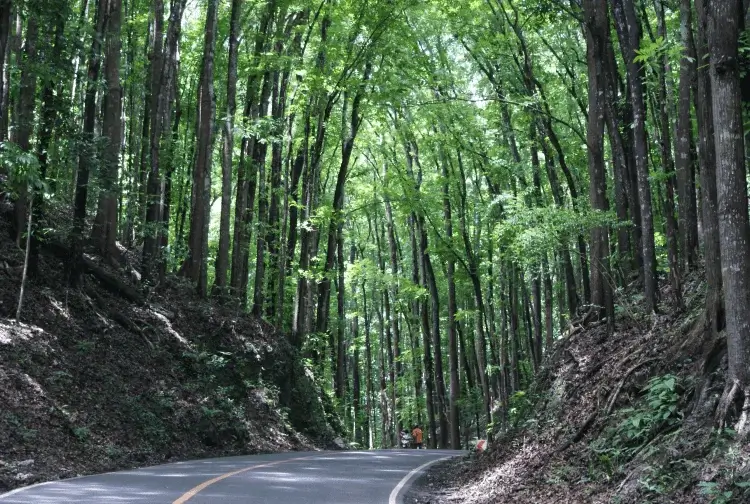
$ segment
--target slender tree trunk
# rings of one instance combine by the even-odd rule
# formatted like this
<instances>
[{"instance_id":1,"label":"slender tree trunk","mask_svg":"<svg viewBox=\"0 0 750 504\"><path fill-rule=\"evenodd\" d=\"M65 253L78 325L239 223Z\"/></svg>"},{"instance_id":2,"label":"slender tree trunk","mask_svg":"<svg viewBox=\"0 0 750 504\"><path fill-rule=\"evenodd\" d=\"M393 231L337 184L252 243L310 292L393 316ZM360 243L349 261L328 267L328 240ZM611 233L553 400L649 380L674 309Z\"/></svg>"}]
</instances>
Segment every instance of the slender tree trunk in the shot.
<instances>
[{"instance_id":1,"label":"slender tree trunk","mask_svg":"<svg viewBox=\"0 0 750 504\"><path fill-rule=\"evenodd\" d=\"M35 102L37 83L37 71L33 67L37 54L37 48L39 32L38 19L40 13L32 11L27 22L23 51L23 61L18 60L21 71L19 90L18 107L15 142L23 152L31 152L31 138L34 130ZM22 187L15 204L15 221L16 243L20 248L27 221L27 212L29 194L27 187Z\"/></svg>"},{"instance_id":2,"label":"slender tree trunk","mask_svg":"<svg viewBox=\"0 0 750 504\"><path fill-rule=\"evenodd\" d=\"M633 261L631 238L631 230L625 226L629 218L629 213L633 212L628 195L630 191L628 160L626 153L625 141L620 130L621 121L616 109L616 105L620 97L618 91L618 82L619 76L610 37L608 38L606 66L604 71L605 79L605 118L610 146L612 153L613 175L616 211L618 219L622 224L617 231L617 238L619 258L619 266L624 282L628 279Z\"/></svg>"},{"instance_id":3,"label":"slender tree trunk","mask_svg":"<svg viewBox=\"0 0 750 504\"><path fill-rule=\"evenodd\" d=\"M690 0L680 0L680 24L681 40L685 51L680 60L680 71L676 146L675 152L679 207L679 226L681 237L682 258L688 269L693 268L696 263L698 248L698 238L697 215L694 181L694 167L691 148L692 138L692 126L690 113L691 105L691 89L693 85L695 69L695 54L692 27L692 13Z\"/></svg>"},{"instance_id":4,"label":"slender tree trunk","mask_svg":"<svg viewBox=\"0 0 750 504\"><path fill-rule=\"evenodd\" d=\"M98 209L92 232L92 238L102 256L113 259L118 258L119 254L116 244L117 232L117 184L120 161L120 153L123 134L121 117L122 109L122 90L120 82L121 28L122 0L110 0L106 36L104 73L107 87L103 125L103 134L107 143L102 157L101 186L98 204Z\"/></svg>"},{"instance_id":5,"label":"slender tree trunk","mask_svg":"<svg viewBox=\"0 0 750 504\"><path fill-rule=\"evenodd\" d=\"M344 257L343 234L343 223L341 223L337 230L337 261L338 271L337 294L337 314L338 318L336 323L337 357L335 372L335 393L337 398L342 402L344 402L347 382L346 369L346 352L347 346L345 336L345 272ZM395 400L394 402L394 412L395 410ZM395 391L395 383L393 387Z\"/></svg>"},{"instance_id":6,"label":"slender tree trunk","mask_svg":"<svg viewBox=\"0 0 750 504\"><path fill-rule=\"evenodd\" d=\"M208 294L207 281L208 238L211 194L211 178L214 137L215 98L213 83L214 54L216 43L217 15L217 0L209 0L207 7L201 79L198 102L197 156L193 174L193 194L191 208L190 230L188 241L188 255L183 266L183 274L196 283L199 296L204 297Z\"/></svg>"},{"instance_id":7,"label":"slender tree trunk","mask_svg":"<svg viewBox=\"0 0 750 504\"><path fill-rule=\"evenodd\" d=\"M372 357L370 330L370 318L367 306L367 301L366 286L364 282L362 286L363 309L365 324L365 350L366 372L366 419L368 438L368 449L374 448L372 404L373 390Z\"/></svg>"},{"instance_id":8,"label":"slender tree trunk","mask_svg":"<svg viewBox=\"0 0 750 504\"><path fill-rule=\"evenodd\" d=\"M509 266L511 276L508 285L510 304L510 332L509 336L510 342L510 369L509 373L510 379L510 393L514 393L520 389L519 372L519 350L518 346L519 334L519 314L521 310L518 301L518 294L517 290L518 280L517 266L512 262Z\"/></svg>"},{"instance_id":9,"label":"slender tree trunk","mask_svg":"<svg viewBox=\"0 0 750 504\"><path fill-rule=\"evenodd\" d=\"M458 350L455 318L457 313L455 275L455 260L451 254L447 261L447 267L446 280L448 285L447 322L449 358L450 386L449 406L450 410L449 418L450 432L450 447L454 449L460 449L459 413L460 385L458 374L459 365L458 360ZM447 162L443 159L442 165L443 187L443 202L445 225L445 233L446 241L451 243L453 239L452 217Z\"/></svg>"},{"instance_id":10,"label":"slender tree trunk","mask_svg":"<svg viewBox=\"0 0 750 504\"><path fill-rule=\"evenodd\" d=\"M7 134L8 100L4 97L9 96L9 90L10 84L9 80L10 72L6 68L6 62L10 69L10 36L12 15L13 9L12 0L0 0L0 142L7 140ZM0 173L2 173L3 168L0 168Z\"/></svg>"},{"instance_id":11,"label":"slender tree trunk","mask_svg":"<svg viewBox=\"0 0 750 504\"><path fill-rule=\"evenodd\" d=\"M662 169L666 176L664 184L666 193L662 203L662 212L665 218L665 224L667 240L668 262L670 266L670 278L677 307L682 307L681 267L678 242L680 241L678 223L675 217L675 207L674 194L675 178L678 178L678 188L680 175L673 177L674 162L672 158L669 111L671 107L666 78L669 68L669 63L666 54L663 58L658 75L658 92L654 109L658 109L658 120L654 112L655 120L659 125L658 135L660 146ZM666 24L663 3L657 6L658 30L658 35L666 40ZM687 101L689 105L689 93ZM690 143L688 138L688 150ZM687 197L683 202L687 203Z\"/></svg>"},{"instance_id":12,"label":"slender tree trunk","mask_svg":"<svg viewBox=\"0 0 750 504\"><path fill-rule=\"evenodd\" d=\"M329 274L333 267L336 249L336 231L343 217L341 214L344 206L345 187L355 140L361 124L360 105L364 95L363 87L370 77L370 65L368 64L364 72L362 83L352 101L350 123L342 141L342 157L337 177L333 201L333 210L329 224L326 254L326 260L324 264L323 277L318 290L318 309L316 321L316 331L321 333L328 331L329 307L331 281ZM347 107L345 98L344 102L342 126L346 126Z\"/></svg>"},{"instance_id":13,"label":"slender tree trunk","mask_svg":"<svg viewBox=\"0 0 750 504\"><path fill-rule=\"evenodd\" d=\"M699 139L698 145L700 172L702 222L704 241L704 255L707 285L706 302L706 328L709 338L718 334L723 328L723 291L717 192L716 154L714 140L714 120L712 106L712 86L707 65L701 63L697 68L697 83L696 104ZM696 48L698 61L708 61L708 0L696 0L695 5L697 16L697 39Z\"/></svg>"},{"instance_id":14,"label":"slender tree trunk","mask_svg":"<svg viewBox=\"0 0 750 504\"><path fill-rule=\"evenodd\" d=\"M361 404L360 354L359 329L358 291L356 282L352 285L351 294L351 300L353 311L353 316L351 320L351 337L353 344L352 389L352 405L354 420L354 441L363 446L364 441L361 414L360 410ZM353 243L350 249L349 260L350 265L354 264L356 257L356 249Z\"/></svg>"},{"instance_id":15,"label":"slender tree trunk","mask_svg":"<svg viewBox=\"0 0 750 504\"><path fill-rule=\"evenodd\" d=\"M398 247L394 227L393 214L390 201L387 195L388 191L387 186L383 195L386 217L386 225L389 247L389 256L391 269L391 273L397 281L392 283L390 290L392 298L397 301L399 297L399 291L398 280L399 276ZM395 364L396 383L399 384L403 373L403 368L401 360L401 348L402 344L399 323L397 304L394 304L391 314L391 325L393 333L394 356ZM403 427L402 423L402 419L399 415L397 418L397 429L399 433ZM383 177L387 182L387 163L384 164ZM403 391L399 389L397 393L402 396Z\"/></svg>"},{"instance_id":16,"label":"slender tree trunk","mask_svg":"<svg viewBox=\"0 0 750 504\"><path fill-rule=\"evenodd\" d=\"M658 293L652 203L647 158L647 142L645 125L646 111L643 88L643 66L634 60L640 47L641 34L633 0L613 0L613 10L620 43L627 68L633 109L633 122L635 159L641 214L642 240L644 279L644 292L647 312L651 313L657 311Z\"/></svg>"},{"instance_id":17,"label":"slender tree trunk","mask_svg":"<svg viewBox=\"0 0 750 504\"><path fill-rule=\"evenodd\" d=\"M68 13L64 9L53 14L54 24L54 34L52 46L45 47L46 43L42 44L42 53L49 52L46 56L52 63L49 73L41 76L40 81L43 85L42 90L41 119L37 134L37 156L39 163L39 180L45 183L48 179L49 153L57 116L58 102L55 96L54 89L59 85L58 81L65 78L60 71L55 69L56 62L60 61L62 56L65 25ZM40 241L38 235L40 234L45 208L45 189L33 190L34 203L33 208L34 214L33 218L34 224L29 244L27 273L32 277L37 276L38 272ZM53 191L50 186L49 191Z\"/></svg>"},{"instance_id":18,"label":"slender tree trunk","mask_svg":"<svg viewBox=\"0 0 750 504\"><path fill-rule=\"evenodd\" d=\"M215 294L224 295L227 284L227 274L229 266L230 234L230 222L232 185L232 167L234 144L234 119L236 111L236 96L237 88L240 17L242 9L242 0L232 0L231 7L228 49L228 62L225 118L222 125L222 189L219 242L215 266Z\"/></svg>"},{"instance_id":19,"label":"slender tree trunk","mask_svg":"<svg viewBox=\"0 0 750 504\"><path fill-rule=\"evenodd\" d=\"M94 129L96 118L96 85L99 75L101 63L101 41L106 20L106 0L99 0L95 20L95 34L92 40L89 56L87 72L87 83L85 95L83 129L84 140L81 144L82 151L79 155L76 182L74 217L74 222L71 234L71 256L69 265L71 285L78 285L82 272L83 238L85 227L89 175L95 160L94 137Z\"/></svg>"},{"instance_id":20,"label":"slender tree trunk","mask_svg":"<svg viewBox=\"0 0 750 504\"><path fill-rule=\"evenodd\" d=\"M162 51L163 15L164 8L162 0L155 0L155 39L152 62L150 138L149 140L150 162L147 184L146 234L143 249L143 275L146 280L155 281L155 274L164 269L162 263L166 259L159 249L162 239L163 208L162 151L170 139L168 128L172 107L172 92L177 73L177 63L178 45L181 32L181 22L186 0L172 0L165 43Z\"/></svg>"},{"instance_id":21,"label":"slender tree trunk","mask_svg":"<svg viewBox=\"0 0 750 504\"><path fill-rule=\"evenodd\" d=\"M606 190L606 175L603 156L604 110L604 101L606 97L606 86L604 64L609 31L606 2L602 0L585 0L584 5L587 48L589 109L587 134L588 154L588 167L590 183L589 196L592 208L605 213L609 208ZM591 303L600 316L608 315L608 325L612 326L614 311L613 304L611 278L609 271L609 236L607 228L603 226L597 226L591 230L592 294Z\"/></svg>"}]
</instances>

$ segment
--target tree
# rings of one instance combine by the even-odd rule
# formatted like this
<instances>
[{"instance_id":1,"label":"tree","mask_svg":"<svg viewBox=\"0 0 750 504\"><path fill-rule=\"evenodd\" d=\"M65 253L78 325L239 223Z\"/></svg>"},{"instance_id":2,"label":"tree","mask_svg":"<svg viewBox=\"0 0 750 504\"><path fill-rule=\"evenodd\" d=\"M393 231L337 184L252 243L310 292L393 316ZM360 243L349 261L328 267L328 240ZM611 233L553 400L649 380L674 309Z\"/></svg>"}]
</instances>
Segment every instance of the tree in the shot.
<instances>
[{"instance_id":1,"label":"tree","mask_svg":"<svg viewBox=\"0 0 750 504\"><path fill-rule=\"evenodd\" d=\"M217 0L209 0L207 7L206 23L203 58L199 91L199 101L197 139L197 154L193 174L193 184L190 233L188 241L189 252L183 267L184 274L196 283L199 296L206 297L207 291L208 223L210 212L211 169L214 138L215 97L213 81L214 55L216 40L217 10Z\"/></svg>"},{"instance_id":2,"label":"tree","mask_svg":"<svg viewBox=\"0 0 750 504\"><path fill-rule=\"evenodd\" d=\"M231 193L234 141L234 118L236 110L236 102L239 42L239 24L242 5L242 0L232 0L231 12L228 57L228 65L225 118L222 128L222 190L220 228L220 241L217 254L215 269L215 288L217 294L225 294L221 291L226 288L229 264L230 232Z\"/></svg>"},{"instance_id":3,"label":"tree","mask_svg":"<svg viewBox=\"0 0 750 504\"><path fill-rule=\"evenodd\" d=\"M606 195L606 183L603 154L605 79L604 71L605 51L608 43L609 25L606 3L602 0L588 0L583 3L586 30L589 91L588 132L587 139L590 186L589 193L592 207L597 210L607 211L609 207ZM609 242L607 228L598 226L591 231L592 295L592 303L601 316L607 314L610 325L614 322L612 318L614 312L609 270Z\"/></svg>"},{"instance_id":4,"label":"tree","mask_svg":"<svg viewBox=\"0 0 750 504\"><path fill-rule=\"evenodd\" d=\"M750 375L748 371L750 360L750 320L747 316L750 306L750 222L748 216L748 199L745 187L746 174L738 47L740 21L743 17L742 2L735 0L711 0L709 11L710 74L715 135L717 191L722 273L726 304L727 342L729 366L728 381L717 412L720 423L724 423L726 413L738 394L744 394L744 404L738 427L739 432L746 434L748 426L747 407L750 403Z\"/></svg>"},{"instance_id":5,"label":"tree","mask_svg":"<svg viewBox=\"0 0 750 504\"><path fill-rule=\"evenodd\" d=\"M122 5L120 0L110 0L109 5L106 38L104 73L107 86L104 117L102 130L107 142L102 160L101 187L96 218L92 232L92 237L97 244L100 254L105 257L117 258L119 254L115 244L117 236L117 186L122 138L122 90L120 82L121 28L121 15Z\"/></svg>"},{"instance_id":6,"label":"tree","mask_svg":"<svg viewBox=\"0 0 750 504\"><path fill-rule=\"evenodd\" d=\"M644 291L647 307L650 312L657 310L658 293L656 271L656 262L651 189L648 178L649 174L647 162L646 111L643 88L643 66L636 59L636 55L640 48L641 33L633 0L613 0L612 6L619 40L627 70L630 95L632 100L635 164L635 169L637 176L637 187L639 196L642 237Z\"/></svg>"}]
</instances>

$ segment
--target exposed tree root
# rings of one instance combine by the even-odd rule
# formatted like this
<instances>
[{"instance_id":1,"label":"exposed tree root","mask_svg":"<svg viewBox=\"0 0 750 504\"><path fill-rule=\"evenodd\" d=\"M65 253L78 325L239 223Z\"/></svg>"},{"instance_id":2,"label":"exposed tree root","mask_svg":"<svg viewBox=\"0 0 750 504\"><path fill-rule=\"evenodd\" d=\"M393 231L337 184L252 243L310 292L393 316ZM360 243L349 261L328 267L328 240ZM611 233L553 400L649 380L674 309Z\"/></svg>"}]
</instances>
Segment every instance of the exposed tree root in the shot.
<instances>
[{"instance_id":1,"label":"exposed tree root","mask_svg":"<svg viewBox=\"0 0 750 504\"><path fill-rule=\"evenodd\" d=\"M716 425L720 428L725 428L727 416L730 408L735 401L740 390L740 383L735 379L732 383L727 383L716 410L715 419Z\"/></svg>"},{"instance_id":2,"label":"exposed tree root","mask_svg":"<svg viewBox=\"0 0 750 504\"><path fill-rule=\"evenodd\" d=\"M84 271L94 276L107 290L124 298L129 301L138 305L144 305L145 301L142 295L133 287L129 285L113 274L100 267L87 257L83 255L82 260ZM70 251L68 247L59 242L52 241L45 244L45 248L64 261L70 260Z\"/></svg>"},{"instance_id":3,"label":"exposed tree root","mask_svg":"<svg viewBox=\"0 0 750 504\"><path fill-rule=\"evenodd\" d=\"M609 415L610 414L622 388L627 380L631 374L639 368L648 363L659 359L655 358L651 358L642 361L636 364L629 369L622 378L614 392L611 395L606 408L605 415Z\"/></svg>"}]
</instances>

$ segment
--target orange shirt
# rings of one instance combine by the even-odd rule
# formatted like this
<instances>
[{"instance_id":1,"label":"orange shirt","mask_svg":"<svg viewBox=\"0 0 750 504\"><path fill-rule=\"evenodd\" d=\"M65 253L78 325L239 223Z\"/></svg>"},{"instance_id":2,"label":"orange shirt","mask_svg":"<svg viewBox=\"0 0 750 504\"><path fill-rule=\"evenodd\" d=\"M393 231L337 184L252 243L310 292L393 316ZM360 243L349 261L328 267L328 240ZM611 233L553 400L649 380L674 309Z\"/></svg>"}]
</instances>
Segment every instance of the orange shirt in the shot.
<instances>
[{"instance_id":1,"label":"orange shirt","mask_svg":"<svg viewBox=\"0 0 750 504\"><path fill-rule=\"evenodd\" d=\"M416 428L412 431L412 435L416 443L422 443L423 441L423 434L421 429L417 428Z\"/></svg>"}]
</instances>

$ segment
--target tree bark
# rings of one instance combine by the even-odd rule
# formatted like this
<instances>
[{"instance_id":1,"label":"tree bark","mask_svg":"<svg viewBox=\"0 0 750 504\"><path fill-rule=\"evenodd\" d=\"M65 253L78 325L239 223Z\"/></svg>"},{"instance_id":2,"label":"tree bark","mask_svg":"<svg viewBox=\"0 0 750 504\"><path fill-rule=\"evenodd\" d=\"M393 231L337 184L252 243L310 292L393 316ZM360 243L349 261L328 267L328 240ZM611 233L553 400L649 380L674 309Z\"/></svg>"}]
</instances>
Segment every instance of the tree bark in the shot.
<instances>
[{"instance_id":1,"label":"tree bark","mask_svg":"<svg viewBox=\"0 0 750 504\"><path fill-rule=\"evenodd\" d=\"M337 229L343 218L342 213L344 205L345 189L354 143L362 121L360 107L364 94L364 87L370 78L371 68L369 62L365 68L361 82L352 101L351 110L348 129L346 126L347 120L346 116L347 112L346 100L342 111L344 119L342 123L345 132L342 139L342 155L336 182L333 201L333 211L329 222L327 240L326 258L323 271L323 279L319 284L316 324L316 331L322 333L328 331L331 282L329 274L333 267L335 257Z\"/></svg>"},{"instance_id":2,"label":"tree bark","mask_svg":"<svg viewBox=\"0 0 750 504\"><path fill-rule=\"evenodd\" d=\"M672 156L669 110L672 108L668 91L666 78L669 71L669 60L664 54L658 73L658 91L654 109L658 109L658 116L655 120L659 127L657 136L659 140L661 157L662 169L666 177L664 184L666 193L662 203L662 212L665 218L665 223L667 242L668 261L670 268L669 274L677 307L682 307L682 291L681 280L682 270L679 252L679 243L680 239L677 219L675 217L675 207L674 194L675 178L678 178L678 188L680 175L673 177L675 165ZM657 5L658 35L667 41L666 23L663 3ZM685 199L680 201L687 206L688 194ZM687 143L688 151L690 144L689 137ZM691 168L687 165L686 172ZM689 93L687 100L689 106Z\"/></svg>"},{"instance_id":3,"label":"tree bark","mask_svg":"<svg viewBox=\"0 0 750 504\"><path fill-rule=\"evenodd\" d=\"M106 0L98 0L95 18L95 34L92 39L87 68L87 84L85 94L83 121L83 134L82 151L79 156L77 169L73 227L70 238L71 244L71 256L69 264L69 283L74 286L78 285L83 269L83 236L85 228L85 224L89 178L91 169L94 164L94 129L96 118L96 83L98 79L101 63L101 41L106 19Z\"/></svg>"},{"instance_id":4,"label":"tree bark","mask_svg":"<svg viewBox=\"0 0 750 504\"><path fill-rule=\"evenodd\" d=\"M589 195L592 208L605 213L609 208L606 190L606 175L603 156L604 102L606 95L606 87L604 67L605 55L609 33L609 25L606 2L602 0L585 0L583 4L584 10L587 47L589 111L588 118L587 140L588 150L588 169L590 182ZM606 226L597 226L591 230L591 253L592 273L591 277L592 293L591 303L600 316L608 315L608 322L612 325L614 311L612 293L611 276L609 272L609 236Z\"/></svg>"},{"instance_id":5,"label":"tree bark","mask_svg":"<svg viewBox=\"0 0 750 504\"><path fill-rule=\"evenodd\" d=\"M691 149L692 139L692 126L690 113L691 105L691 89L693 85L695 70L695 54L692 27L691 0L680 0L680 30L684 53L680 59L680 72L677 129L677 139L675 147L675 152L679 207L679 226L681 238L682 259L688 269L692 269L696 265L698 245L697 211L694 181L694 162Z\"/></svg>"},{"instance_id":6,"label":"tree bark","mask_svg":"<svg viewBox=\"0 0 750 504\"><path fill-rule=\"evenodd\" d=\"M707 64L697 65L697 83L696 104L698 128L698 147L700 171L702 226L703 232L705 272L707 285L705 319L708 340L723 330L723 291L717 192L716 159L714 125L712 105L712 89ZM695 5L697 16L697 40L696 45L697 61L708 61L708 0L696 0Z\"/></svg>"},{"instance_id":7,"label":"tree bark","mask_svg":"<svg viewBox=\"0 0 750 504\"><path fill-rule=\"evenodd\" d=\"M212 157L214 141L215 96L213 84L214 53L216 44L217 12L218 0L209 0L207 6L202 66L198 102L197 155L193 173L193 192L191 208L190 230L188 241L188 255L183 265L183 274L196 283L198 296L207 297L207 266L209 219L210 214Z\"/></svg>"},{"instance_id":8,"label":"tree bark","mask_svg":"<svg viewBox=\"0 0 750 504\"><path fill-rule=\"evenodd\" d=\"M12 0L0 0L0 142L7 140L8 116L8 100L10 83L9 81L10 73L6 68L6 61L10 69L10 36L13 9ZM3 168L0 168L0 173L2 173Z\"/></svg>"},{"instance_id":9,"label":"tree bark","mask_svg":"<svg viewBox=\"0 0 750 504\"><path fill-rule=\"evenodd\" d=\"M149 141L150 160L147 183L145 236L143 250L143 277L149 281L155 281L155 274L164 269L162 263L166 259L160 250L163 218L163 210L162 151L170 140L168 128L172 107L172 92L177 73L177 59L182 17L185 8L186 0L172 0L166 38L162 49L163 18L164 8L162 0L154 0L155 18L155 38L152 63L150 136Z\"/></svg>"},{"instance_id":10,"label":"tree bark","mask_svg":"<svg viewBox=\"0 0 750 504\"><path fill-rule=\"evenodd\" d=\"M748 425L748 406L750 402L750 319L747 315L750 311L750 220L748 216L748 199L746 187L746 174L738 45L740 21L742 17L742 3L738 0L710 0L709 12L710 73L715 134L715 143L718 208L722 272L726 304L727 351L729 366L727 385L719 407L719 421L723 423L725 413L733 401L732 392L738 390L743 393L745 402L737 430L745 436Z\"/></svg>"},{"instance_id":11,"label":"tree bark","mask_svg":"<svg viewBox=\"0 0 750 504\"><path fill-rule=\"evenodd\" d=\"M15 142L23 152L31 152L31 138L34 130L35 102L37 83L36 69L32 67L37 57L37 48L39 32L39 13L32 11L27 22L25 38L23 48L23 61L19 61L21 72L19 87L18 109ZM22 244L23 233L26 228L29 192L28 187L21 187L15 205L15 221L16 243L20 248Z\"/></svg>"},{"instance_id":12,"label":"tree bark","mask_svg":"<svg viewBox=\"0 0 750 504\"><path fill-rule=\"evenodd\" d=\"M455 267L455 259L450 252L447 261L446 279L448 286L447 315L447 323L449 358L450 387L449 404L450 447L454 449L460 449L459 413L460 385L458 373L459 368L456 323L457 306L456 302ZM448 243L452 243L453 239L452 214L450 197L448 165L444 157L442 161L443 191L443 213L445 221L445 238Z\"/></svg>"},{"instance_id":13,"label":"tree bark","mask_svg":"<svg viewBox=\"0 0 750 504\"><path fill-rule=\"evenodd\" d=\"M101 187L99 197L97 213L92 231L92 238L102 256L113 259L118 258L119 254L116 244L118 219L117 218L117 187L121 147L123 134L121 117L122 105L122 89L120 84L121 32L122 5L121 0L110 0L106 36L104 73L107 89L102 130L107 142L102 157L102 174L100 178Z\"/></svg>"},{"instance_id":14,"label":"tree bark","mask_svg":"<svg viewBox=\"0 0 750 504\"><path fill-rule=\"evenodd\" d=\"M633 0L613 0L613 10L620 44L626 64L632 101L635 161L641 214L644 288L646 308L649 313L657 311L658 292L651 192L647 159L648 150L645 125L646 111L643 88L643 68L641 63L634 61L640 46L641 34Z\"/></svg>"},{"instance_id":15,"label":"tree bark","mask_svg":"<svg viewBox=\"0 0 750 504\"><path fill-rule=\"evenodd\" d=\"M222 188L219 243L215 265L215 274L214 293L220 295L226 295L227 276L229 265L230 237L230 223L232 184L232 167L234 143L234 119L236 111L236 99L238 70L239 26L243 0L232 0L231 7L228 49L227 88L225 118L222 125Z\"/></svg>"}]
</instances>

